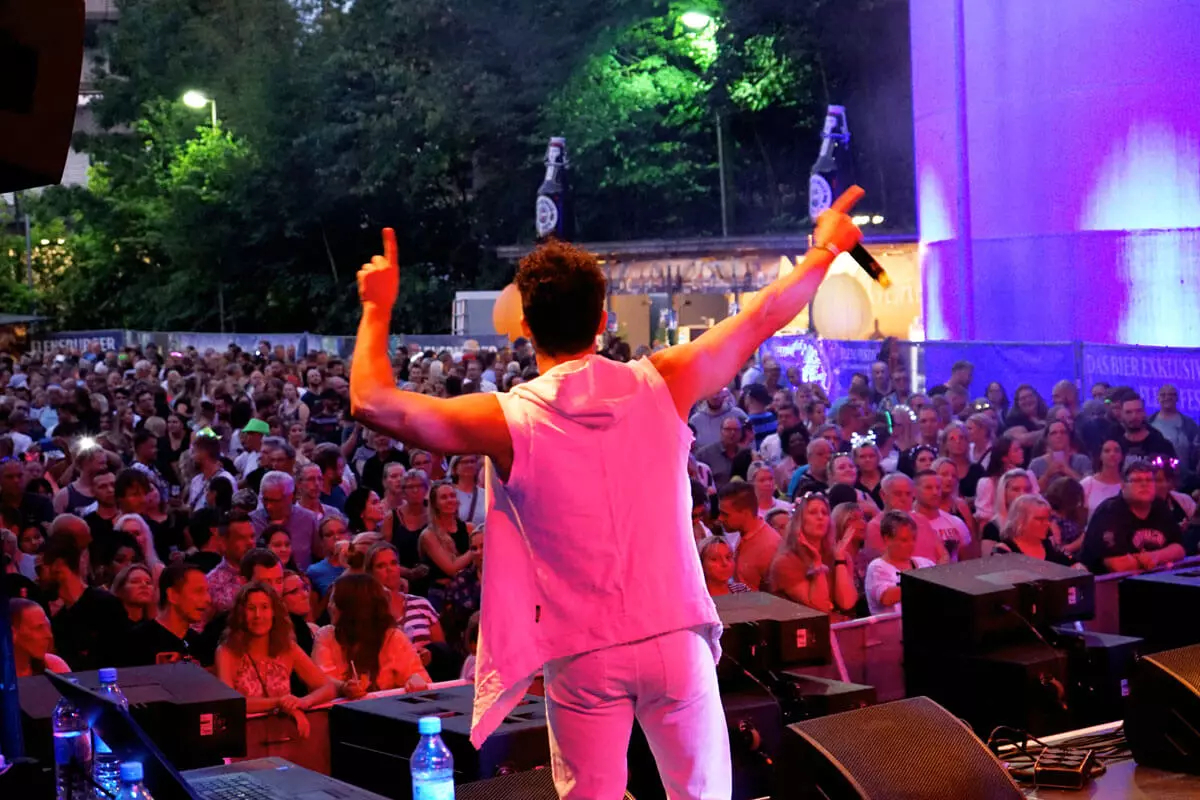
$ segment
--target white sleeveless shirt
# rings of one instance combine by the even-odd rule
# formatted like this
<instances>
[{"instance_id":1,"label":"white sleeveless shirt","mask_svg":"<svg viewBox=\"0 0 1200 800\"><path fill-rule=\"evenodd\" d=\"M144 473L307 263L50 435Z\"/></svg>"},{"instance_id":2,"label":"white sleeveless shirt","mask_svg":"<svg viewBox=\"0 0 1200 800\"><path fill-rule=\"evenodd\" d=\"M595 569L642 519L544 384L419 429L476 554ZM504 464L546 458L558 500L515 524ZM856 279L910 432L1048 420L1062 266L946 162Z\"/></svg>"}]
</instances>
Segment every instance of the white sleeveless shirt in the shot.
<instances>
[{"instance_id":1,"label":"white sleeveless shirt","mask_svg":"<svg viewBox=\"0 0 1200 800\"><path fill-rule=\"evenodd\" d=\"M513 463L507 483L500 480L490 460L487 464L487 503L482 610L478 645L472 741L478 748L523 697L536 673L548 661L694 627L708 639L715 659L719 658L720 621L705 585L692 531L687 456L693 437L677 413L667 385L648 359L625 364L591 356L558 366L534 380L498 396L513 443Z\"/></svg>"}]
</instances>

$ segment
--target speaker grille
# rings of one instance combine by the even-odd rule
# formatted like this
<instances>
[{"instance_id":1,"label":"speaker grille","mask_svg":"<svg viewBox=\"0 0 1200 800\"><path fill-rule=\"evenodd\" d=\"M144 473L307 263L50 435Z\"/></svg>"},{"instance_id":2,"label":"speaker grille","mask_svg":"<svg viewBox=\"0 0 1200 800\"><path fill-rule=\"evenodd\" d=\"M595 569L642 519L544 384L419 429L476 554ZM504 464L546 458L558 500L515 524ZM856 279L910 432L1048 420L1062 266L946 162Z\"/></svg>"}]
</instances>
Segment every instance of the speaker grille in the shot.
<instances>
[{"instance_id":1,"label":"speaker grille","mask_svg":"<svg viewBox=\"0 0 1200 800\"><path fill-rule=\"evenodd\" d=\"M806 741L809 758L833 762L862 789L858 796L872 800L958 800L968 797L978 800L1020 800L1022 793L990 751L960 721L928 698L920 697L848 712L791 725L789 729ZM798 780L811 784L816 771L787 758L786 747L783 764L793 762ZM843 791L829 790L828 797L854 796Z\"/></svg>"},{"instance_id":2,"label":"speaker grille","mask_svg":"<svg viewBox=\"0 0 1200 800\"><path fill-rule=\"evenodd\" d=\"M1194 691L1200 686L1200 646L1190 646L1156 653L1145 657L1145 659L1158 665L1163 669L1175 675Z\"/></svg>"}]
</instances>

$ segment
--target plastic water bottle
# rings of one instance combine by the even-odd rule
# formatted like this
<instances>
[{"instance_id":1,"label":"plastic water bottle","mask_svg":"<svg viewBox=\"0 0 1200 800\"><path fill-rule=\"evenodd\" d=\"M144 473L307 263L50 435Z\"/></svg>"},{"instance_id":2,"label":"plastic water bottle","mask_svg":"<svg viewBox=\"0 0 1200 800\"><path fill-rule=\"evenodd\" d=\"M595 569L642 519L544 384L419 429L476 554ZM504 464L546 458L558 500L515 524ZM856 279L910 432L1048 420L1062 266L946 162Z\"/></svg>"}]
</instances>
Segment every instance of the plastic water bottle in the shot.
<instances>
[{"instance_id":1,"label":"plastic water bottle","mask_svg":"<svg viewBox=\"0 0 1200 800\"><path fill-rule=\"evenodd\" d=\"M114 796L121 788L120 761L99 735L93 732L94 776L96 783ZM100 687L97 692L124 710L128 710L128 702L117 683L117 670L112 667L99 670Z\"/></svg>"},{"instance_id":2,"label":"plastic water bottle","mask_svg":"<svg viewBox=\"0 0 1200 800\"><path fill-rule=\"evenodd\" d=\"M57 704L52 715L52 724L54 743L56 790L56 800L87 800L93 795L89 778L93 770L92 747L86 717L65 696Z\"/></svg>"},{"instance_id":3,"label":"plastic water bottle","mask_svg":"<svg viewBox=\"0 0 1200 800\"><path fill-rule=\"evenodd\" d=\"M138 762L127 762L120 765L120 777L121 783L119 792L116 796L116 800L153 800L151 795L142 784L143 776L143 765Z\"/></svg>"},{"instance_id":4,"label":"plastic water bottle","mask_svg":"<svg viewBox=\"0 0 1200 800\"><path fill-rule=\"evenodd\" d=\"M440 736L442 728L440 717L420 717L418 724L420 740L412 756L411 762L412 796L413 800L454 800L455 795L454 780L453 757Z\"/></svg>"}]
</instances>

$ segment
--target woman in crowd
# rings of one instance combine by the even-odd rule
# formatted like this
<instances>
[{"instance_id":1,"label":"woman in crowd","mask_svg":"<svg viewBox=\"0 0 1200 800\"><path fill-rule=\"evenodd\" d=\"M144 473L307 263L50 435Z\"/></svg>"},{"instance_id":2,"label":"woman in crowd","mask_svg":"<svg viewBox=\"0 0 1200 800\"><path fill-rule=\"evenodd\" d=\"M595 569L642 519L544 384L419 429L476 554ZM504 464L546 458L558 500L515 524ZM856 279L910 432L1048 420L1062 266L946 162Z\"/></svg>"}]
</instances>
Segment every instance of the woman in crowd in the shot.
<instances>
[{"instance_id":1,"label":"woman in crowd","mask_svg":"<svg viewBox=\"0 0 1200 800\"><path fill-rule=\"evenodd\" d=\"M993 553L1019 553L1036 559L1067 566L1075 565L1075 559L1061 551L1050 538L1052 512L1049 503L1040 496L1028 494L1015 499L1008 512L999 543Z\"/></svg>"},{"instance_id":2,"label":"woman in crowd","mask_svg":"<svg viewBox=\"0 0 1200 800\"><path fill-rule=\"evenodd\" d=\"M131 563L118 572L112 583L111 592L122 602L131 625L154 619L157 614L157 594L156 581L149 567L142 563Z\"/></svg>"},{"instance_id":3,"label":"woman in crowd","mask_svg":"<svg viewBox=\"0 0 1200 800\"><path fill-rule=\"evenodd\" d=\"M1118 439L1110 439L1104 441L1094 461L1094 472L1080 480L1084 493L1089 519L1100 504L1120 493L1122 485L1121 470L1125 455L1122 443Z\"/></svg>"},{"instance_id":4,"label":"woman in crowd","mask_svg":"<svg viewBox=\"0 0 1200 800\"><path fill-rule=\"evenodd\" d=\"M384 507L377 493L366 486L360 486L351 492L346 500L344 510L348 523L349 529L355 533L379 531L385 516Z\"/></svg>"},{"instance_id":5,"label":"woman in crowd","mask_svg":"<svg viewBox=\"0 0 1200 800\"><path fill-rule=\"evenodd\" d=\"M907 404L901 404L893 407L889 413L891 423L895 456L897 463L905 452L917 444L916 428L917 412ZM885 471L889 471L886 466L893 454L885 451L883 460ZM894 466L890 471L896 471L899 466Z\"/></svg>"},{"instance_id":6,"label":"woman in crowd","mask_svg":"<svg viewBox=\"0 0 1200 800\"><path fill-rule=\"evenodd\" d=\"M1155 472L1156 497L1166 505L1172 516L1181 528L1186 528L1195 513L1196 503L1192 498L1178 491L1178 459L1158 455L1149 460Z\"/></svg>"},{"instance_id":7,"label":"woman in crowd","mask_svg":"<svg viewBox=\"0 0 1200 800\"><path fill-rule=\"evenodd\" d=\"M458 518L458 496L453 484L448 481L438 481L433 484L429 494L430 523L420 535L418 542L418 553L422 563L429 568L429 589L428 596L435 608L440 608L445 598L445 589L456 574L472 561L469 551L469 533L472 527Z\"/></svg>"},{"instance_id":8,"label":"woman in crowd","mask_svg":"<svg viewBox=\"0 0 1200 800\"><path fill-rule=\"evenodd\" d=\"M869 563L864 581L869 613L875 615L901 611L901 597L900 574L909 570L935 566L933 561L914 555L917 532L916 523L908 513L891 509L882 516L880 531L884 544L884 554Z\"/></svg>"},{"instance_id":9,"label":"woman in crowd","mask_svg":"<svg viewBox=\"0 0 1200 800\"><path fill-rule=\"evenodd\" d=\"M846 550L849 557L855 591L858 598L856 605L856 616L859 608L863 614L866 610L862 593L867 563L863 556L862 546L864 542L868 518L858 503L843 502L834 504L831 514L834 538L836 542L847 542Z\"/></svg>"},{"instance_id":10,"label":"woman in crowd","mask_svg":"<svg viewBox=\"0 0 1200 800\"><path fill-rule=\"evenodd\" d=\"M484 524L486 515L486 505L483 488L480 484L480 457L476 455L460 455L452 458L449 467L450 479L454 485L459 502L458 517L466 523L478 527Z\"/></svg>"},{"instance_id":11,"label":"woman in crowd","mask_svg":"<svg viewBox=\"0 0 1200 800\"><path fill-rule=\"evenodd\" d=\"M1077 557L1083 546L1083 538L1088 514L1083 487L1079 481L1066 477L1060 477L1050 484L1044 493L1045 498L1051 507L1052 538L1067 556Z\"/></svg>"},{"instance_id":12,"label":"woman in crowd","mask_svg":"<svg viewBox=\"0 0 1200 800\"><path fill-rule=\"evenodd\" d=\"M311 585L300 572L287 569L284 574L283 593L284 605L289 614L297 616L305 620L311 632L316 635L318 627L314 622Z\"/></svg>"},{"instance_id":13,"label":"woman in crowd","mask_svg":"<svg viewBox=\"0 0 1200 800\"><path fill-rule=\"evenodd\" d=\"M402 688L408 691L421 691L429 687L430 678L415 647L398 627L397 621L390 611L387 593L379 582L369 575L356 574L343 576L334 584L329 608L332 624L320 629L314 641L313 660L330 679L345 684L347 697L356 697L369 692Z\"/></svg>"},{"instance_id":14,"label":"woman in crowd","mask_svg":"<svg viewBox=\"0 0 1200 800\"><path fill-rule=\"evenodd\" d=\"M699 554L707 588L711 597L715 597L730 594L745 593L751 590L744 584L733 580L734 564L733 551L723 536L709 536L699 543Z\"/></svg>"},{"instance_id":15,"label":"woman in crowd","mask_svg":"<svg viewBox=\"0 0 1200 800\"><path fill-rule=\"evenodd\" d=\"M858 476L855 488L869 497L879 509L883 507L881 485L884 473L880 467L881 457L880 451L875 442L877 436L873 433L853 448L853 460L858 472Z\"/></svg>"},{"instance_id":16,"label":"woman in crowd","mask_svg":"<svg viewBox=\"0 0 1200 800\"><path fill-rule=\"evenodd\" d=\"M979 541L979 528L978 523L967 502L959 495L959 471L954 461L947 457L942 457L935 460L932 468L938 475L941 481L941 489L942 493L940 506L941 510L963 521L969 531L972 543Z\"/></svg>"},{"instance_id":17,"label":"woman in crowd","mask_svg":"<svg viewBox=\"0 0 1200 800\"><path fill-rule=\"evenodd\" d=\"M772 592L819 611L851 615L857 601L851 564L857 552L852 532L836 542L828 501L823 494L807 495L800 501L791 521L786 535L770 565L766 583Z\"/></svg>"},{"instance_id":18,"label":"woman in crowd","mask_svg":"<svg viewBox=\"0 0 1200 800\"><path fill-rule=\"evenodd\" d=\"M995 436L996 420L989 414L978 412L969 416L965 424L969 447L969 457L973 462L978 464L986 472L989 465Z\"/></svg>"},{"instance_id":19,"label":"woman in crowd","mask_svg":"<svg viewBox=\"0 0 1200 800\"><path fill-rule=\"evenodd\" d=\"M13 654L17 679L50 672L58 674L71 672L66 662L52 652L54 641L50 620L42 606L31 600L23 598L13 598L8 601L8 613L12 634Z\"/></svg>"},{"instance_id":20,"label":"woman in crowd","mask_svg":"<svg viewBox=\"0 0 1200 800\"><path fill-rule=\"evenodd\" d=\"M1006 418L1010 410L1010 402L1005 388L999 383L994 381L988 384L985 393L985 398L996 412L1001 420Z\"/></svg>"},{"instance_id":21,"label":"woman in crowd","mask_svg":"<svg viewBox=\"0 0 1200 800\"><path fill-rule=\"evenodd\" d=\"M807 448L809 441L809 434L802 423L779 432L783 447L784 455L774 471L777 489L781 492L786 492L796 470L807 463ZM690 460L694 460L694 455L690 453Z\"/></svg>"},{"instance_id":22,"label":"woman in crowd","mask_svg":"<svg viewBox=\"0 0 1200 800\"><path fill-rule=\"evenodd\" d=\"M385 507L390 509L382 524L382 530L385 540L391 541L399 551L402 565L409 569L417 567L419 560L418 541L421 533L429 524L428 499L431 483L426 472L416 469L405 470L400 464L388 464L385 477L386 494Z\"/></svg>"},{"instance_id":23,"label":"woman in crowd","mask_svg":"<svg viewBox=\"0 0 1200 800\"><path fill-rule=\"evenodd\" d=\"M855 500L858 504L869 517L875 517L879 512L880 508L867 493L857 488L859 477L853 456L849 453L837 453L832 457L828 469L830 480L829 486L830 490L837 486L844 486L853 491Z\"/></svg>"},{"instance_id":24,"label":"woman in crowd","mask_svg":"<svg viewBox=\"0 0 1200 800\"><path fill-rule=\"evenodd\" d=\"M791 504L778 498L775 493L775 478L773 472L765 462L757 461L748 467L747 479L754 486L759 508L758 513L759 517L765 519L767 514L775 510L791 511Z\"/></svg>"},{"instance_id":25,"label":"woman in crowd","mask_svg":"<svg viewBox=\"0 0 1200 800\"><path fill-rule=\"evenodd\" d=\"M142 554L144 562L150 570L155 586L165 565L161 561L159 557L155 538L147 521L140 514L126 514L118 517L114 522L114 531L126 533L134 537Z\"/></svg>"},{"instance_id":26,"label":"woman in crowd","mask_svg":"<svg viewBox=\"0 0 1200 800\"><path fill-rule=\"evenodd\" d=\"M938 457L938 451L932 446L921 444L904 453L900 459L898 471L912 477L921 472L931 469L933 463Z\"/></svg>"},{"instance_id":27,"label":"woman in crowd","mask_svg":"<svg viewBox=\"0 0 1200 800\"><path fill-rule=\"evenodd\" d=\"M307 424L310 413L309 406L300 399L298 387L289 382L284 382L282 389L282 399L278 408L278 415L284 423L296 423L302 426Z\"/></svg>"},{"instance_id":28,"label":"woman in crowd","mask_svg":"<svg viewBox=\"0 0 1200 800\"><path fill-rule=\"evenodd\" d=\"M1014 469L1007 472L1000 478L995 502L995 515L982 527L982 539L988 541L999 541L1007 521L1009 509L1016 499L1022 496L1036 493L1036 483L1030 479L1028 472L1022 469Z\"/></svg>"},{"instance_id":29,"label":"woman in crowd","mask_svg":"<svg viewBox=\"0 0 1200 800\"><path fill-rule=\"evenodd\" d=\"M403 592L403 581L395 548L387 542L380 542L367 553L365 564L366 572L380 582L389 593L389 609L403 631L417 649L423 662L439 680L446 674L453 674L455 666L445 645L446 639L438 613L428 599Z\"/></svg>"},{"instance_id":30,"label":"woman in crowd","mask_svg":"<svg viewBox=\"0 0 1200 800\"><path fill-rule=\"evenodd\" d=\"M432 454L427 451L418 449L412 449L409 451L410 461L410 468L424 472L428 480L431 481L435 479L434 472L434 466Z\"/></svg>"},{"instance_id":31,"label":"woman in crowd","mask_svg":"<svg viewBox=\"0 0 1200 800\"><path fill-rule=\"evenodd\" d=\"M22 525L18 538L18 550L32 561L42 552L45 542L45 534L40 524L28 522Z\"/></svg>"},{"instance_id":32,"label":"woman in crowd","mask_svg":"<svg viewBox=\"0 0 1200 800\"><path fill-rule=\"evenodd\" d=\"M970 459L970 440L966 425L957 421L951 421L939 434L939 451L942 457L950 461L955 467L957 482L957 494L972 499L975 495L977 486L984 473L984 468Z\"/></svg>"},{"instance_id":33,"label":"woman in crowd","mask_svg":"<svg viewBox=\"0 0 1200 800\"><path fill-rule=\"evenodd\" d=\"M790 509L777 509L768 513L764 519L764 521L782 536L785 532L792 513Z\"/></svg>"},{"instance_id":34,"label":"woman in crowd","mask_svg":"<svg viewBox=\"0 0 1200 800\"><path fill-rule=\"evenodd\" d=\"M978 482L975 500L975 511L982 524L993 518L996 514L995 503L1000 478L1010 471L1024 467L1025 449L1017 438L1006 433L997 438L983 478ZM1036 477L1030 473L1030 481L1036 486Z\"/></svg>"},{"instance_id":35,"label":"woman in crowd","mask_svg":"<svg viewBox=\"0 0 1200 800\"><path fill-rule=\"evenodd\" d=\"M1066 476L1080 482L1091 470L1091 460L1081 452L1082 448L1066 420L1050 418L1044 430L1045 454L1033 459L1029 468L1038 480L1039 486L1042 492L1057 478Z\"/></svg>"},{"instance_id":36,"label":"woman in crowd","mask_svg":"<svg viewBox=\"0 0 1200 800\"><path fill-rule=\"evenodd\" d=\"M283 524L270 524L264 529L259 537L258 546L268 549L276 555L285 569L295 571L297 568L293 560L292 540L290 531Z\"/></svg>"},{"instance_id":37,"label":"woman in crowd","mask_svg":"<svg viewBox=\"0 0 1200 800\"><path fill-rule=\"evenodd\" d=\"M1031 444L1036 438L1036 434L1044 428L1047 415L1047 405L1038 392L1030 384L1022 384L1015 391L1012 409L1005 416L1005 430L1014 429L1013 434L1021 436L1025 444Z\"/></svg>"},{"instance_id":38,"label":"woman in crowd","mask_svg":"<svg viewBox=\"0 0 1200 800\"><path fill-rule=\"evenodd\" d=\"M169 560L172 549L182 549L183 535L187 525L187 515L183 513L174 514L166 507L157 482L151 480L145 497L142 516L150 530L153 543L153 549L161 562Z\"/></svg>"},{"instance_id":39,"label":"woman in crowd","mask_svg":"<svg viewBox=\"0 0 1200 800\"><path fill-rule=\"evenodd\" d=\"M338 689L295 642L292 624L282 600L268 585L252 581L240 589L228 618L227 626L216 652L215 666L218 678L247 698L247 714L274 713L289 716L295 721L300 738L307 738L310 729L304 710L334 699ZM310 690L303 698L291 694L290 683L294 672Z\"/></svg>"}]
</instances>

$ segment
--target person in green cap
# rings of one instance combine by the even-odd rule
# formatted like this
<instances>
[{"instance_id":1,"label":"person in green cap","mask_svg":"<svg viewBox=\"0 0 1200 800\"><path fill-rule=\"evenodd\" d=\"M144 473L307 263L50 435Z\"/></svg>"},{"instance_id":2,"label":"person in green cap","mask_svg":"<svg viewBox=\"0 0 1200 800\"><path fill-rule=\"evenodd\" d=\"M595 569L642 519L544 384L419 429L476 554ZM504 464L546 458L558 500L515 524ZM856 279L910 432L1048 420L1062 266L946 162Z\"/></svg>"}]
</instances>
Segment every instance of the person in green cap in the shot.
<instances>
[{"instance_id":1,"label":"person in green cap","mask_svg":"<svg viewBox=\"0 0 1200 800\"><path fill-rule=\"evenodd\" d=\"M269 435L270 429L266 422L257 418L252 418L239 433L239 441L244 451L236 457L234 463L239 480L244 481L250 473L258 469L264 435Z\"/></svg>"}]
</instances>

